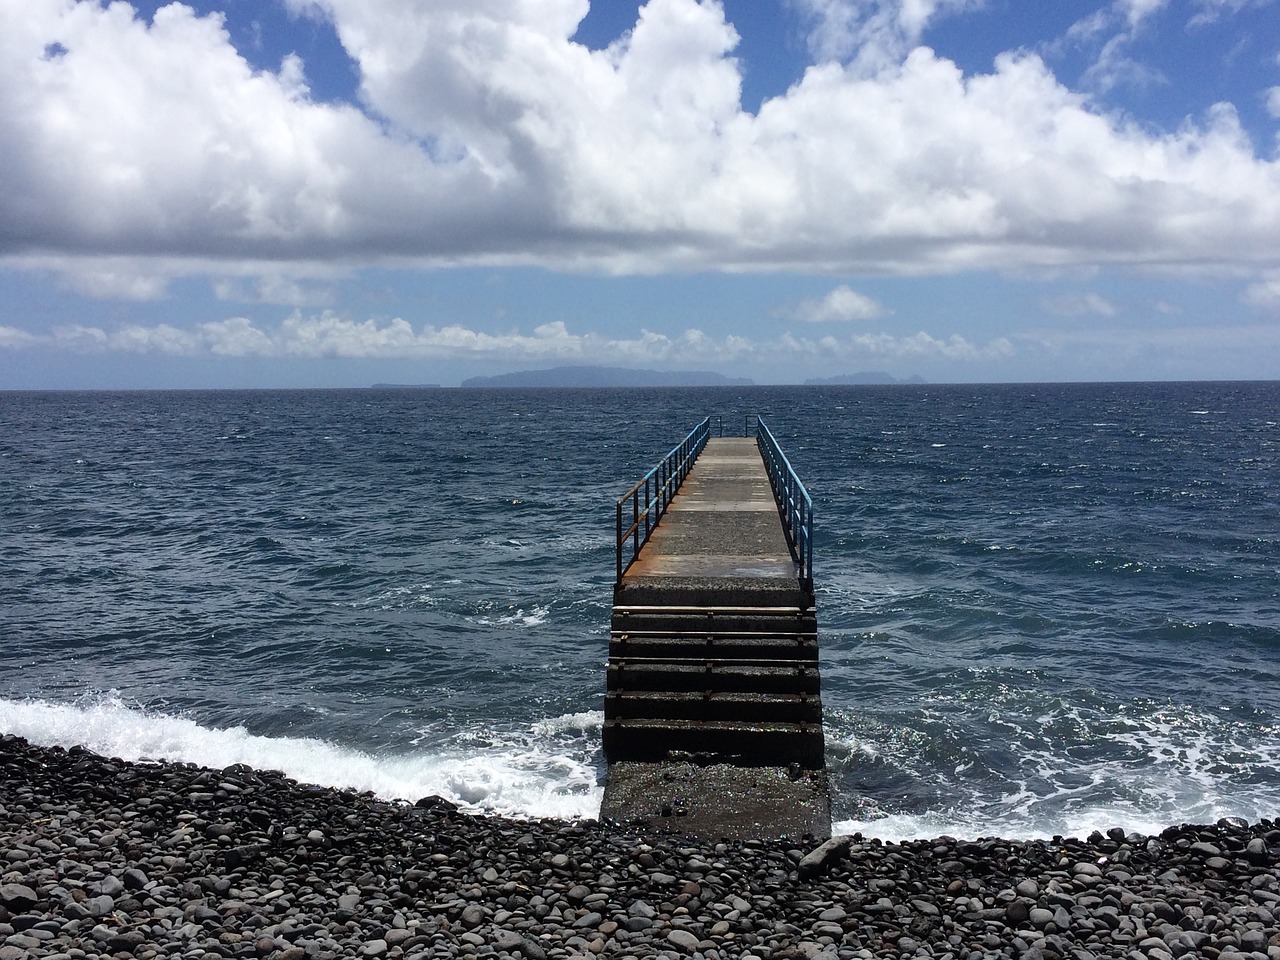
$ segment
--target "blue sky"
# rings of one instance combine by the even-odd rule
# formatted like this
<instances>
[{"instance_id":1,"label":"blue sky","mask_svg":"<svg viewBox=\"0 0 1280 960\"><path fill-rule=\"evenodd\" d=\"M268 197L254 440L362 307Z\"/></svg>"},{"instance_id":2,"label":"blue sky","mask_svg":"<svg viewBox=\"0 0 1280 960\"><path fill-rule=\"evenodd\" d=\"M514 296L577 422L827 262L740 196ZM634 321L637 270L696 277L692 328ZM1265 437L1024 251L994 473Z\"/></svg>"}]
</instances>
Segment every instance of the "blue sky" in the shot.
<instances>
[{"instance_id":1,"label":"blue sky","mask_svg":"<svg viewBox=\"0 0 1280 960\"><path fill-rule=\"evenodd\" d=\"M872 370L936 382L1276 378L1280 361L1280 0L723 0L588 3L584 0L204 0L191 4L32 0L0 7L0 388L329 387L388 382L455 384L467 376L569 364L707 370L773 384Z\"/></svg>"}]
</instances>

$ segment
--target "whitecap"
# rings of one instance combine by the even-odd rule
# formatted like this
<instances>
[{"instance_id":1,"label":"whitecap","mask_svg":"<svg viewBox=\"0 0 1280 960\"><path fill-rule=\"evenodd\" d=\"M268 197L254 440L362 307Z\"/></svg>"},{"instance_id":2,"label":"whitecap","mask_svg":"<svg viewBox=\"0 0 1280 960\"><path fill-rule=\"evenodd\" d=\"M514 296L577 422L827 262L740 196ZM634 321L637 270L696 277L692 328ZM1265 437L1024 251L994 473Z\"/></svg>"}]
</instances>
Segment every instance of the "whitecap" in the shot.
<instances>
[{"instance_id":1,"label":"whitecap","mask_svg":"<svg viewBox=\"0 0 1280 960\"><path fill-rule=\"evenodd\" d=\"M150 709L109 693L83 697L72 703L0 698L0 729L42 746L83 746L98 754L134 761L153 760L189 763L219 769L235 764L280 771L300 782L371 793L385 800L412 802L425 796L442 796L471 812L515 817L572 819L597 816L602 793L586 743L572 732L590 730L602 717L578 713L513 732L491 731L470 744L459 738L426 747L421 742L413 752L378 756L352 747L314 738L268 737L252 734L243 727L209 728L187 717Z\"/></svg>"}]
</instances>

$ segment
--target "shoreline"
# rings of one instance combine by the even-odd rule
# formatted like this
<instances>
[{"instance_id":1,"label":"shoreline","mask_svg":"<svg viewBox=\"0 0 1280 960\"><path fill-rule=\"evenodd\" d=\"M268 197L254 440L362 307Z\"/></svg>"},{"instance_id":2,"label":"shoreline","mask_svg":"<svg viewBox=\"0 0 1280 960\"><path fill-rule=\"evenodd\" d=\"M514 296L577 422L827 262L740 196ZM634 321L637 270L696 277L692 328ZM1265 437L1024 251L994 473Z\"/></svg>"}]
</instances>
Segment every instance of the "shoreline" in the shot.
<instances>
[{"instance_id":1,"label":"shoreline","mask_svg":"<svg viewBox=\"0 0 1280 960\"><path fill-rule=\"evenodd\" d=\"M1280 960L1280 823L1269 820L1171 827L1156 837L1112 831L1082 839L960 841L947 838L892 843L854 835L823 845L782 839L714 842L673 835L644 836L625 825L588 821L521 821L462 813L447 801L427 797L412 806L391 804L365 794L302 785L277 772L107 759L80 748L39 747L5 734L0 749L0 959L97 957L266 958L325 960L339 957L438 958L449 957L949 957L960 958L1235 957Z\"/></svg>"}]
</instances>

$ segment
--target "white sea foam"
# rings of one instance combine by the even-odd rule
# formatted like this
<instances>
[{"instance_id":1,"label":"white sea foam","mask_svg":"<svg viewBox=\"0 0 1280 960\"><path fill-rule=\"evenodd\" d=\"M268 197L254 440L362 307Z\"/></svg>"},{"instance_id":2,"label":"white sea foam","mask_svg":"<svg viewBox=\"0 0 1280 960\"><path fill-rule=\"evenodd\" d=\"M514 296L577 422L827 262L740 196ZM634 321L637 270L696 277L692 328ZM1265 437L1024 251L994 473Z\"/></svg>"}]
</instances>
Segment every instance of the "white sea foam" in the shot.
<instances>
[{"instance_id":1,"label":"white sea foam","mask_svg":"<svg viewBox=\"0 0 1280 960\"><path fill-rule=\"evenodd\" d=\"M533 732L538 735L551 736L568 732L583 734L598 734L603 727L604 717L603 711L584 711L539 721L533 725Z\"/></svg>"},{"instance_id":2,"label":"white sea foam","mask_svg":"<svg viewBox=\"0 0 1280 960\"><path fill-rule=\"evenodd\" d=\"M892 775L939 786L942 794L952 798L947 808L905 811L890 798L855 797L856 809L835 823L833 832L902 840L948 835L966 839L988 836L1030 839L1056 836L1082 836L1120 826L1127 832L1153 834L1178 823L1212 823L1226 816L1253 821L1274 816L1280 800L1280 730L1189 707L1136 705L1131 715L1108 716L1060 702L1025 719L1014 713L996 722L1016 746L1017 762L1005 769L988 771L980 786L971 781L976 765L966 761L943 773L921 752L928 747L916 730L883 727L871 731L877 743L853 733L828 734L828 750L845 765L880 764ZM1068 741L1021 736L1027 719L1043 730L1055 721L1073 726ZM1006 789L994 789L1002 778Z\"/></svg>"},{"instance_id":3,"label":"white sea foam","mask_svg":"<svg viewBox=\"0 0 1280 960\"><path fill-rule=\"evenodd\" d=\"M508 613L492 617L488 616L477 618L475 622L484 626L510 626L514 625L529 627L539 626L547 620L550 610L547 606L534 605L527 613L523 608L517 608Z\"/></svg>"},{"instance_id":4,"label":"white sea foam","mask_svg":"<svg viewBox=\"0 0 1280 960\"><path fill-rule=\"evenodd\" d=\"M598 815L601 793L593 766L566 750L555 734L587 730L599 725L599 715L577 714L546 720L523 732L485 736L483 744L445 744L434 750L421 747L409 754L379 756L319 739L257 736L240 727L225 729L205 727L188 718L139 707L110 694L82 698L73 704L0 698L0 731L18 735L42 746L83 746L99 754L130 760L154 759L220 768L235 764L281 771L301 782L370 792L384 799L412 801L428 795L442 796L473 812L530 818L549 817L568 819Z\"/></svg>"}]
</instances>

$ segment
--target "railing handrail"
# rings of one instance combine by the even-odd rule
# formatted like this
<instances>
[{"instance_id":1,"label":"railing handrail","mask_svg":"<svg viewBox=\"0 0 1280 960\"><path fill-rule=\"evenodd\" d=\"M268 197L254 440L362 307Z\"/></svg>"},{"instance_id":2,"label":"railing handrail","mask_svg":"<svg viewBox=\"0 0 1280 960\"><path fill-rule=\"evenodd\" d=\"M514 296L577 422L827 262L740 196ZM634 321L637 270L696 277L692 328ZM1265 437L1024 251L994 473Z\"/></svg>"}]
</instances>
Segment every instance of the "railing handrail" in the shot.
<instances>
[{"instance_id":1,"label":"railing handrail","mask_svg":"<svg viewBox=\"0 0 1280 960\"><path fill-rule=\"evenodd\" d=\"M710 434L711 417L708 416L622 496L616 502L616 578L619 583L625 571L634 561L686 477L697 457L705 447ZM631 522L629 527L623 528L624 506L631 503ZM629 560L624 564L624 554L629 543L631 547ZM640 501L640 488L644 488L644 505Z\"/></svg>"},{"instance_id":2,"label":"railing handrail","mask_svg":"<svg viewBox=\"0 0 1280 960\"><path fill-rule=\"evenodd\" d=\"M813 509L811 497L762 418L757 417L757 440L779 508L788 542L799 567L799 578L803 589L812 590Z\"/></svg>"}]
</instances>

